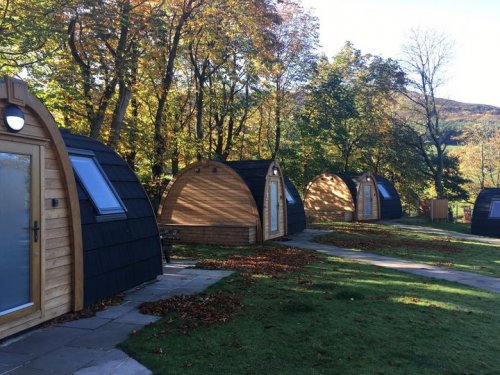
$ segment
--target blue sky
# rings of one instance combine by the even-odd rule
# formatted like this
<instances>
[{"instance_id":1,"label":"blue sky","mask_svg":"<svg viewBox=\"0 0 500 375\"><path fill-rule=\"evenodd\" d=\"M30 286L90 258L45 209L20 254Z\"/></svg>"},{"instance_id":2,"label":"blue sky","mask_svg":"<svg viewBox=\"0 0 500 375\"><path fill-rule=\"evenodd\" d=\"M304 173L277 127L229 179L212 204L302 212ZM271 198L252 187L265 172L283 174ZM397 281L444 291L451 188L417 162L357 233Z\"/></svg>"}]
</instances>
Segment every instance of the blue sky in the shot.
<instances>
[{"instance_id":1,"label":"blue sky","mask_svg":"<svg viewBox=\"0 0 500 375\"><path fill-rule=\"evenodd\" d=\"M447 34L454 43L453 57L446 71L447 82L438 92L438 96L464 102L496 105L500 107L500 0L342 0L301 0L304 7L312 10L320 20L320 42L324 53L330 57L338 52L347 39L363 52L394 58L401 58L401 47L408 39L408 33L411 28L431 29Z\"/></svg>"}]
</instances>

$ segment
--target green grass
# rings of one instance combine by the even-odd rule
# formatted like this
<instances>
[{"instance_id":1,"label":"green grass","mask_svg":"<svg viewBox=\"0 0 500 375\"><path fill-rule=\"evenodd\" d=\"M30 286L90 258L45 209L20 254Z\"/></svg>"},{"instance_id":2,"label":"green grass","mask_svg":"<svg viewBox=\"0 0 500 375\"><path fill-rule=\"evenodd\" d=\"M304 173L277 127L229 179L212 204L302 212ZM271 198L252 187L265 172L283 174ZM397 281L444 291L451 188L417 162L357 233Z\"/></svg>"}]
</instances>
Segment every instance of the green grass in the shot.
<instances>
[{"instance_id":1,"label":"green grass","mask_svg":"<svg viewBox=\"0 0 500 375\"><path fill-rule=\"evenodd\" d=\"M441 266L449 267L464 271L474 272L486 275L500 277L500 246L481 243L422 233L385 225L361 223L330 223L314 226L334 231L315 240L319 242L324 242L341 247L361 250L383 255L390 256Z\"/></svg>"},{"instance_id":2,"label":"green grass","mask_svg":"<svg viewBox=\"0 0 500 375\"><path fill-rule=\"evenodd\" d=\"M499 347L500 315L500 295L481 291L457 284L437 281L332 257L322 256L318 263L308 266L299 273L288 273L276 278L257 276L247 279L237 274L225 279L209 289L209 293L221 290L227 293L242 296L243 308L225 324L201 325L188 335L177 332L175 327L180 317L169 316L129 337L120 347L156 374L434 374L465 374L496 373L500 367ZM211 249L215 254L230 253L229 249ZM249 250L235 249L233 253Z\"/></svg>"},{"instance_id":3,"label":"green grass","mask_svg":"<svg viewBox=\"0 0 500 375\"><path fill-rule=\"evenodd\" d=\"M400 219L396 221L399 223L418 226L428 227L445 230L457 232L467 234L471 234L470 223L456 222L451 223L444 221L435 221L431 222L431 221L425 219L413 218L406 219Z\"/></svg>"}]
</instances>

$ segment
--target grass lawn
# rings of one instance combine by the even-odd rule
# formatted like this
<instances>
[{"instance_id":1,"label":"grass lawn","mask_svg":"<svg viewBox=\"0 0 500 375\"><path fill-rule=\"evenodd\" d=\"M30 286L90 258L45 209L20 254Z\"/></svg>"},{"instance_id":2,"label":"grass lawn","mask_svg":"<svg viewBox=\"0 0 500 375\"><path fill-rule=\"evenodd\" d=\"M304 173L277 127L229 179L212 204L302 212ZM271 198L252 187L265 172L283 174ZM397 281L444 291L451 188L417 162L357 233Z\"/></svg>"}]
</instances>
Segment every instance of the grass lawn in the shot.
<instances>
[{"instance_id":1,"label":"grass lawn","mask_svg":"<svg viewBox=\"0 0 500 375\"><path fill-rule=\"evenodd\" d=\"M341 247L366 251L383 255L396 257L441 266L454 268L464 271L474 272L492 276L500 277L500 246L468 241L429 234L419 233L395 227L378 224L358 223L337 223L315 225L316 228L331 229L332 233L316 238L318 242L327 243Z\"/></svg>"},{"instance_id":2,"label":"grass lawn","mask_svg":"<svg viewBox=\"0 0 500 375\"><path fill-rule=\"evenodd\" d=\"M411 225L428 227L445 230L459 232L459 233L470 234L471 232L471 227L470 223L456 222L451 223L444 221L435 221L431 222L431 221L425 219L415 218L409 218L407 219L398 219L397 222L399 223Z\"/></svg>"},{"instance_id":3,"label":"grass lawn","mask_svg":"<svg viewBox=\"0 0 500 375\"><path fill-rule=\"evenodd\" d=\"M500 344L500 295L481 291L457 284L442 282L318 254L315 261L297 271L286 272L277 257L275 267L282 272L271 275L252 267L256 259L263 258L260 252L248 260L244 257L255 250L231 248L184 248L180 251L191 256L202 251L209 263L226 265L218 259L239 259L240 264L248 264L249 268L221 281L206 292L210 295L226 295L242 304L224 323L186 325L186 314L169 313L157 323L147 326L119 346L156 374L444 374L496 373L500 367L498 351ZM226 306L212 305L211 315L218 309L227 311Z\"/></svg>"}]
</instances>

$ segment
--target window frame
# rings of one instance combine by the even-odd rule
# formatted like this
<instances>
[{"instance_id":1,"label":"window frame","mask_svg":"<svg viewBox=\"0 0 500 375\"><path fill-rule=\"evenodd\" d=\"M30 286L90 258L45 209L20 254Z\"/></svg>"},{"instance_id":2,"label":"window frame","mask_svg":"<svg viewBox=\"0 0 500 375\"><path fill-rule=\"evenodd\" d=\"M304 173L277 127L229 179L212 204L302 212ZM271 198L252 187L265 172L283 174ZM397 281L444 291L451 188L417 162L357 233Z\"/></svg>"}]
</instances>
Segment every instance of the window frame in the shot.
<instances>
[{"instance_id":1,"label":"window frame","mask_svg":"<svg viewBox=\"0 0 500 375\"><path fill-rule=\"evenodd\" d=\"M377 188L377 189L382 196L383 199L386 200L391 199L392 197L391 195L383 185L381 182L376 182ZM385 195L384 193L385 191Z\"/></svg>"},{"instance_id":2,"label":"window frame","mask_svg":"<svg viewBox=\"0 0 500 375\"><path fill-rule=\"evenodd\" d=\"M489 210L488 214L488 218L491 219L496 219L496 220L500 219L500 213L499 216L492 216L492 209L495 204L500 204L500 199L492 199Z\"/></svg>"},{"instance_id":3,"label":"window frame","mask_svg":"<svg viewBox=\"0 0 500 375\"><path fill-rule=\"evenodd\" d=\"M128 211L124 203L97 159L93 151L80 149L68 148L68 152L71 164L76 177L80 182L82 187L87 194L97 214L97 218L110 219L115 219L123 218ZM79 174L78 170L74 166L71 157L73 156L90 159L98 172L102 177L109 190L112 194L118 203L119 207L105 208L101 208L96 202L92 192L90 190L85 182Z\"/></svg>"}]
</instances>

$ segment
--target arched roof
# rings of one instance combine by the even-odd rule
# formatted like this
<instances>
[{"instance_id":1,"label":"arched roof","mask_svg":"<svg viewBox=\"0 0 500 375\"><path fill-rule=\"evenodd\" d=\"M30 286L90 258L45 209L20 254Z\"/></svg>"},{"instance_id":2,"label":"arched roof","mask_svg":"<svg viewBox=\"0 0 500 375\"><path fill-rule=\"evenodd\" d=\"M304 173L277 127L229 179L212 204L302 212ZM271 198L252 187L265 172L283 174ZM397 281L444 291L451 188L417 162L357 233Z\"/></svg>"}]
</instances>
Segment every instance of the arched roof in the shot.
<instances>
[{"instance_id":1,"label":"arched roof","mask_svg":"<svg viewBox=\"0 0 500 375\"><path fill-rule=\"evenodd\" d=\"M390 195L387 199L381 191L380 186L376 186L379 193L380 206L381 212L381 219L396 219L402 217L402 206L399 194L393 184L389 180L384 177L380 175L375 175L375 178L377 185L381 185L384 190Z\"/></svg>"},{"instance_id":2,"label":"arched roof","mask_svg":"<svg viewBox=\"0 0 500 375\"><path fill-rule=\"evenodd\" d=\"M500 188L486 188L481 191L475 201L471 223L471 234L481 235L500 238L500 218L492 217L490 213L494 201L499 201L496 205L500 205Z\"/></svg>"},{"instance_id":3,"label":"arched roof","mask_svg":"<svg viewBox=\"0 0 500 375\"><path fill-rule=\"evenodd\" d=\"M273 159L267 159L265 160L233 161L227 161L223 163L228 166L238 173L238 174L246 184L253 195L261 220L262 221L264 198L266 183L266 178L270 168L277 162Z\"/></svg>"},{"instance_id":4,"label":"arched roof","mask_svg":"<svg viewBox=\"0 0 500 375\"><path fill-rule=\"evenodd\" d=\"M123 204L126 212L121 214L100 214L96 208L95 204L79 177L76 178L79 200L84 254L85 304L97 301L105 297L122 291L154 278L162 273L161 254L158 229L154 212L148 198L137 177L127 164L117 153L107 146L91 138L62 131L62 135L70 155L85 151L87 156L95 158Z\"/></svg>"},{"instance_id":5,"label":"arched roof","mask_svg":"<svg viewBox=\"0 0 500 375\"><path fill-rule=\"evenodd\" d=\"M285 174L284 179L286 188L294 202L289 202L288 196L286 197L287 203L287 220L288 234L292 234L300 232L304 230L306 226L306 220L304 208L302 199L294 184L292 182Z\"/></svg>"}]
</instances>

